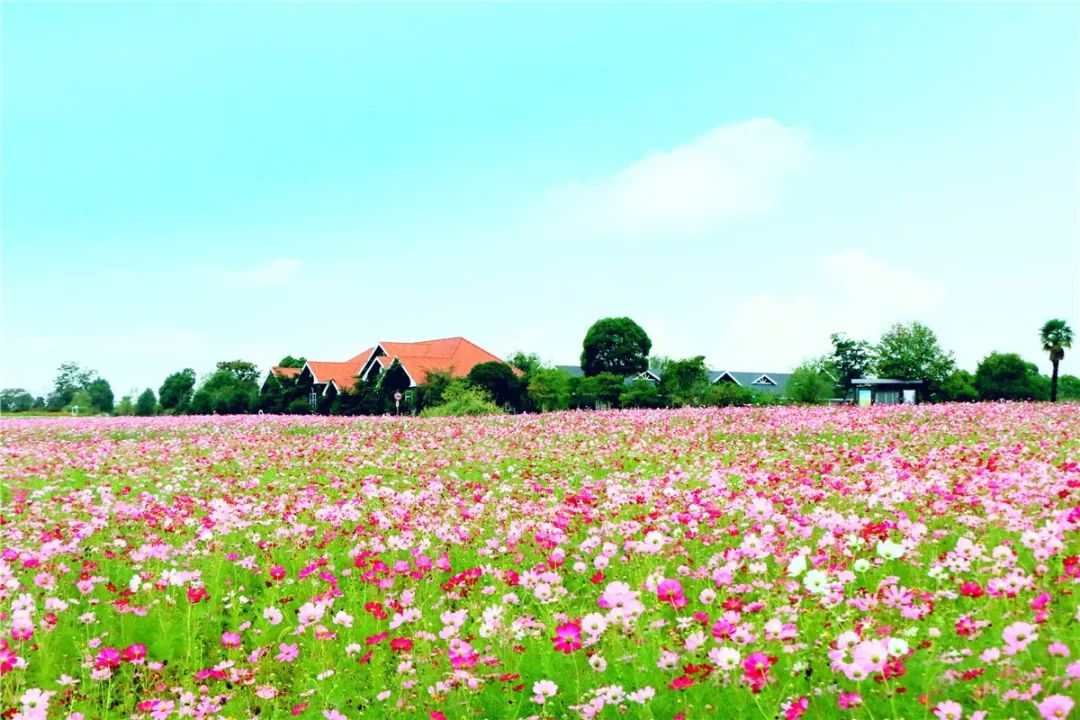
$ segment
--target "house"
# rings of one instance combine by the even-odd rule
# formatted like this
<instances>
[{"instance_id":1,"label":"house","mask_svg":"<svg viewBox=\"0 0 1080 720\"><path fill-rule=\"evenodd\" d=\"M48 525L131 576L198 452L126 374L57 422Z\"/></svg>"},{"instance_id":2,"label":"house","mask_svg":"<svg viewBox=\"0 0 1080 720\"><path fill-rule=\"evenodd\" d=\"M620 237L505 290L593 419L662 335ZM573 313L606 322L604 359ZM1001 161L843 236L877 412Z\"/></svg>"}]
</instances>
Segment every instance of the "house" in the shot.
<instances>
[{"instance_id":1,"label":"house","mask_svg":"<svg viewBox=\"0 0 1080 720\"><path fill-rule=\"evenodd\" d=\"M301 368L273 366L268 373L260 389L260 392L265 392L271 380L282 379L289 379L297 377L301 373Z\"/></svg>"},{"instance_id":2,"label":"house","mask_svg":"<svg viewBox=\"0 0 1080 720\"><path fill-rule=\"evenodd\" d=\"M787 384L792 373L724 371L710 371L709 378L711 384L728 383L778 396L785 396Z\"/></svg>"},{"instance_id":3,"label":"house","mask_svg":"<svg viewBox=\"0 0 1080 720\"><path fill-rule=\"evenodd\" d=\"M353 389L358 380L374 382L386 375L386 379L404 390L425 384L429 372L447 372L456 378L464 378L478 364L505 361L461 336L417 342L380 342L345 361L307 361L301 369L272 367L263 385L264 390L271 378L296 378L300 386L309 386L313 405L319 397L331 398L342 392Z\"/></svg>"},{"instance_id":4,"label":"house","mask_svg":"<svg viewBox=\"0 0 1080 720\"><path fill-rule=\"evenodd\" d=\"M869 378L855 378L851 382L855 395L856 404L864 407L873 404L915 404L918 400L918 395L924 384L922 380L908 380Z\"/></svg>"},{"instance_id":5,"label":"house","mask_svg":"<svg viewBox=\"0 0 1080 720\"><path fill-rule=\"evenodd\" d=\"M783 396L792 373L723 371L709 371L709 380L710 384L729 383L759 391ZM660 383L663 374L657 370L649 369L625 379L628 384L638 380L643 380L653 383ZM555 368L573 377L583 377L584 373L579 366L561 365L556 365Z\"/></svg>"}]
</instances>

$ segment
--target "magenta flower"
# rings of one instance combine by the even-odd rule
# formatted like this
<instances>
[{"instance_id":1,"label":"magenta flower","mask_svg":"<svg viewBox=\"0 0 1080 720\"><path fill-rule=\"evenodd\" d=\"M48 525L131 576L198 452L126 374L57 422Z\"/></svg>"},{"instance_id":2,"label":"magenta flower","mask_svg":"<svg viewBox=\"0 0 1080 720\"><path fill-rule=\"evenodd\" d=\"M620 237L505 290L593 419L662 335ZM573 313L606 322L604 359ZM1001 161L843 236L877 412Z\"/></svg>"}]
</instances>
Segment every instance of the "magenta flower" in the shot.
<instances>
[{"instance_id":1,"label":"magenta flower","mask_svg":"<svg viewBox=\"0 0 1080 720\"><path fill-rule=\"evenodd\" d=\"M112 647L105 647L99 651L95 659L95 666L97 669L114 668L120 665L122 658L120 651Z\"/></svg>"},{"instance_id":2,"label":"magenta flower","mask_svg":"<svg viewBox=\"0 0 1080 720\"><path fill-rule=\"evenodd\" d=\"M558 626L553 641L554 648L558 651L568 654L582 647L582 639L580 623L577 621L572 621Z\"/></svg>"}]
</instances>

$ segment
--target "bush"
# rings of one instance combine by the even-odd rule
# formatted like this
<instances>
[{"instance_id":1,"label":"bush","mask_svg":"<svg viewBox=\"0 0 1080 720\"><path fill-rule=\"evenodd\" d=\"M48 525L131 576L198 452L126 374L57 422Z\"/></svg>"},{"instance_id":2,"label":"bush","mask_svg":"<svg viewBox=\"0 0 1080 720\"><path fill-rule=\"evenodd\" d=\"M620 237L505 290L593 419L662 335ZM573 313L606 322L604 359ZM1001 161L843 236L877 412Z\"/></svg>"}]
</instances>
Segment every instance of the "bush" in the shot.
<instances>
[{"instance_id":1,"label":"bush","mask_svg":"<svg viewBox=\"0 0 1080 720\"><path fill-rule=\"evenodd\" d=\"M786 392L788 398L793 402L811 404L821 404L833 397L835 390L835 383L826 373L822 371L817 363L813 361L805 362L794 370L788 382Z\"/></svg>"},{"instance_id":2,"label":"bush","mask_svg":"<svg viewBox=\"0 0 1080 720\"><path fill-rule=\"evenodd\" d=\"M422 417L476 416L480 415L501 414L502 410L493 401L490 395L482 389L473 386L462 380L454 380L448 385L443 394L443 403L434 407L425 408L422 412Z\"/></svg>"},{"instance_id":3,"label":"bush","mask_svg":"<svg viewBox=\"0 0 1080 720\"><path fill-rule=\"evenodd\" d=\"M624 388L620 398L620 403L623 408L659 408L662 403L660 393L655 384L646 380L639 379Z\"/></svg>"}]
</instances>

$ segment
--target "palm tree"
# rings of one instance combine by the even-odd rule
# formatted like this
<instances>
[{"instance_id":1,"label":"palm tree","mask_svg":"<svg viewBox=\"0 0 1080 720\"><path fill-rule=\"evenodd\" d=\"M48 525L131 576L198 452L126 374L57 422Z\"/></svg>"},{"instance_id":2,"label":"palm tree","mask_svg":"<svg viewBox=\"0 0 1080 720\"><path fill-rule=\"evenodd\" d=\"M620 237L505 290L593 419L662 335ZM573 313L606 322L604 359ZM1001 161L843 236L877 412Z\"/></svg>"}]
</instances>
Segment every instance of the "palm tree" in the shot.
<instances>
[{"instance_id":1,"label":"palm tree","mask_svg":"<svg viewBox=\"0 0 1080 720\"><path fill-rule=\"evenodd\" d=\"M1071 348L1073 337L1073 331L1064 320L1053 319L1046 322L1039 332L1043 346L1043 350L1048 352L1052 363L1052 371L1050 399L1053 403L1057 400L1059 362L1063 359L1066 348Z\"/></svg>"}]
</instances>

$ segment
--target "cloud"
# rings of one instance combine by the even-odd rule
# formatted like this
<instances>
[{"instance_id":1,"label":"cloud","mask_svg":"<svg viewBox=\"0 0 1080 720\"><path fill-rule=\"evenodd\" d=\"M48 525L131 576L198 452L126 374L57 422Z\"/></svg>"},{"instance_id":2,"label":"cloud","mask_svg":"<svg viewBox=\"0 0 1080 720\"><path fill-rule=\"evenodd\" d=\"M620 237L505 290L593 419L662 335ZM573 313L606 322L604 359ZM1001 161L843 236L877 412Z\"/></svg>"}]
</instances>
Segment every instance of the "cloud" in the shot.
<instances>
[{"instance_id":1,"label":"cloud","mask_svg":"<svg viewBox=\"0 0 1080 720\"><path fill-rule=\"evenodd\" d=\"M705 235L730 218L763 213L773 205L783 180L805 162L808 152L804 135L771 119L756 119L715 128L693 141L667 151L651 151L636 162L609 176L568 185L554 191L544 209L545 216L555 219L556 230L562 234L615 237L623 240Z\"/></svg>"},{"instance_id":2,"label":"cloud","mask_svg":"<svg viewBox=\"0 0 1080 720\"><path fill-rule=\"evenodd\" d=\"M224 283L231 286L248 287L270 287L284 284L296 276L301 260L289 258L274 258L264 262L253 269L225 273L223 277Z\"/></svg>"},{"instance_id":3,"label":"cloud","mask_svg":"<svg viewBox=\"0 0 1080 720\"><path fill-rule=\"evenodd\" d=\"M937 281L905 267L891 265L858 249L823 258L812 271L810 280L786 293L756 293L720 307L721 327L717 336L725 345L709 349L709 359L718 369L778 371L788 370L803 360L829 350L829 335L842 331L852 337L874 341L893 323L925 319L937 310L945 293Z\"/></svg>"}]
</instances>

